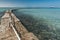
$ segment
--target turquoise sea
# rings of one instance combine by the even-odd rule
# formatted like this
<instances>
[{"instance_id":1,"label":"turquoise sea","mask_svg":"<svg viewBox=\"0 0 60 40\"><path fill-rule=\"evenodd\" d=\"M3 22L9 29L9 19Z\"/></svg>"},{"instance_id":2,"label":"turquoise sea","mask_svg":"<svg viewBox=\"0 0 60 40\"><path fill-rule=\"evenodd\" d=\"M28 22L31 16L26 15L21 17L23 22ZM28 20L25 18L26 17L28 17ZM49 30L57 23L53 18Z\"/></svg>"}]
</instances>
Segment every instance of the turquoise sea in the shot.
<instances>
[{"instance_id":1,"label":"turquoise sea","mask_svg":"<svg viewBox=\"0 0 60 40\"><path fill-rule=\"evenodd\" d=\"M42 8L38 9L21 9L17 11L22 12L26 14L28 14L34 16L37 20L37 18L41 18L41 17L48 20L54 24L52 25L56 25L59 29L60 27L60 8Z\"/></svg>"}]
</instances>

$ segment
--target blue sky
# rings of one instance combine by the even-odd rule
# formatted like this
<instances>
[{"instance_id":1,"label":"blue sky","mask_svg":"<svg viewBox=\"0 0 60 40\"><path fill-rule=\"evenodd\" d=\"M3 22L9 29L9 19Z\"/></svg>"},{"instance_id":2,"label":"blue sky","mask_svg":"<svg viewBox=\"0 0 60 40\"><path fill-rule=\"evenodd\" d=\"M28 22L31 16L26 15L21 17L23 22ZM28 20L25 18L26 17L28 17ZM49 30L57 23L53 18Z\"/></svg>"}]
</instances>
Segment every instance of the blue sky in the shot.
<instances>
[{"instance_id":1,"label":"blue sky","mask_svg":"<svg viewBox=\"0 0 60 40\"><path fill-rule=\"evenodd\" d=\"M52 6L56 7L60 7L60 0L0 0L0 7L48 7Z\"/></svg>"}]
</instances>

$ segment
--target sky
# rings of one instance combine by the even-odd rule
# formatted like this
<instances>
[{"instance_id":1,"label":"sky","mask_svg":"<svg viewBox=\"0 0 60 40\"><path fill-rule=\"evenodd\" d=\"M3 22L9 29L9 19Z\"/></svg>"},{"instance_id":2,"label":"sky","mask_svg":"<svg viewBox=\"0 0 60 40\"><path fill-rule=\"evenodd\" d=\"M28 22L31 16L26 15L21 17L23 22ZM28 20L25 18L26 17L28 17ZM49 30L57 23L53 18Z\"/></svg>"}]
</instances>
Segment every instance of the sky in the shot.
<instances>
[{"instance_id":1,"label":"sky","mask_svg":"<svg viewBox=\"0 0 60 40\"><path fill-rule=\"evenodd\" d=\"M60 7L60 0L0 0L0 7Z\"/></svg>"}]
</instances>

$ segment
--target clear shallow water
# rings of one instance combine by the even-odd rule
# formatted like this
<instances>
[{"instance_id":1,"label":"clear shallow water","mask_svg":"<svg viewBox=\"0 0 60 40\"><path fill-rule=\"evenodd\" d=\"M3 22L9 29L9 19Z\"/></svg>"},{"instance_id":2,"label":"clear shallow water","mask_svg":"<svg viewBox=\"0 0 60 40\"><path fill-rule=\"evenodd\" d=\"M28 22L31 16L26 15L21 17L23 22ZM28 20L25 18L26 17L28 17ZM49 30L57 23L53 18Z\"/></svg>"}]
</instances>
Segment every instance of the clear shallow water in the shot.
<instances>
[{"instance_id":1,"label":"clear shallow water","mask_svg":"<svg viewBox=\"0 0 60 40\"><path fill-rule=\"evenodd\" d=\"M49 27L49 29L47 28L49 31L50 29L54 29L48 32L48 31L42 31L43 33L37 35L41 35L42 34L43 35L43 37L40 38L43 38L43 40L49 40L49 37L51 38L51 40L60 40L60 8L59 9L58 8L41 8L41 9L20 9L20 10L18 10L18 12L21 12L25 14L28 14L34 16L35 19L40 19L40 18L43 18L49 21L46 21L48 23L48 26L46 26L44 25L44 29L41 30L47 30L45 29L46 27ZM39 29L40 29L39 27L41 27L42 28L43 26L41 26L39 25L39 27L37 26L36 29L39 30L39 32L37 31L39 33L40 31ZM45 34L45 38L46 36L48 37L45 39L43 38ZM35 28L35 26L34 27L32 26L32 27ZM51 23L51 25L49 23ZM35 30L34 31L36 33ZM49 36L50 33L50 36ZM48 22L50 22L48 23ZM54 25L52 26L52 25ZM43 33L45 33L43 34ZM18 14L18 13L17 14ZM20 14L19 14L20 15ZM40 21L41 22L41 21ZM38 29L37 28L38 28ZM31 29L30 30L31 30ZM48 36L47 36L48 35ZM48 38L48 39L47 39Z\"/></svg>"},{"instance_id":2,"label":"clear shallow water","mask_svg":"<svg viewBox=\"0 0 60 40\"><path fill-rule=\"evenodd\" d=\"M21 9L23 10L19 10L21 11L28 14L32 14L33 16L42 17L40 16L44 17L47 17L60 19L60 9Z\"/></svg>"},{"instance_id":3,"label":"clear shallow water","mask_svg":"<svg viewBox=\"0 0 60 40\"><path fill-rule=\"evenodd\" d=\"M35 19L40 18L41 18L41 17L48 20L54 25L58 28L60 29L60 9L56 8L43 8L45 9L42 8L40 9L21 9L17 11L22 12L23 12L23 13L31 15L35 17L37 18Z\"/></svg>"}]
</instances>

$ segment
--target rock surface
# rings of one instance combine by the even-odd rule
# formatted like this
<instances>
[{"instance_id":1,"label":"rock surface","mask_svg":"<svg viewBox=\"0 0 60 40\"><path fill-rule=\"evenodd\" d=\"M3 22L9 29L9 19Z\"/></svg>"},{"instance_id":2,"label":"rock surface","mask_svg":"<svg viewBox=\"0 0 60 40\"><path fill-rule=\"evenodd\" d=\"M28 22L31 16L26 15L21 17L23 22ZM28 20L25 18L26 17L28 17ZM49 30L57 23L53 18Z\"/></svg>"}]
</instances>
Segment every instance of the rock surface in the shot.
<instances>
[{"instance_id":1,"label":"rock surface","mask_svg":"<svg viewBox=\"0 0 60 40\"><path fill-rule=\"evenodd\" d=\"M13 26L17 31L21 39L22 40L38 40L38 39L32 32L28 32L28 31L22 24L18 18L10 11L6 11L6 13L2 16L1 20L0 29L0 40L18 40L18 39L12 28L10 24L14 25Z\"/></svg>"},{"instance_id":2,"label":"rock surface","mask_svg":"<svg viewBox=\"0 0 60 40\"><path fill-rule=\"evenodd\" d=\"M9 24L11 20L10 21L11 16L10 18L10 14L11 13L7 12L2 16L1 20L0 29L0 40L18 40L13 30L10 26Z\"/></svg>"}]
</instances>

